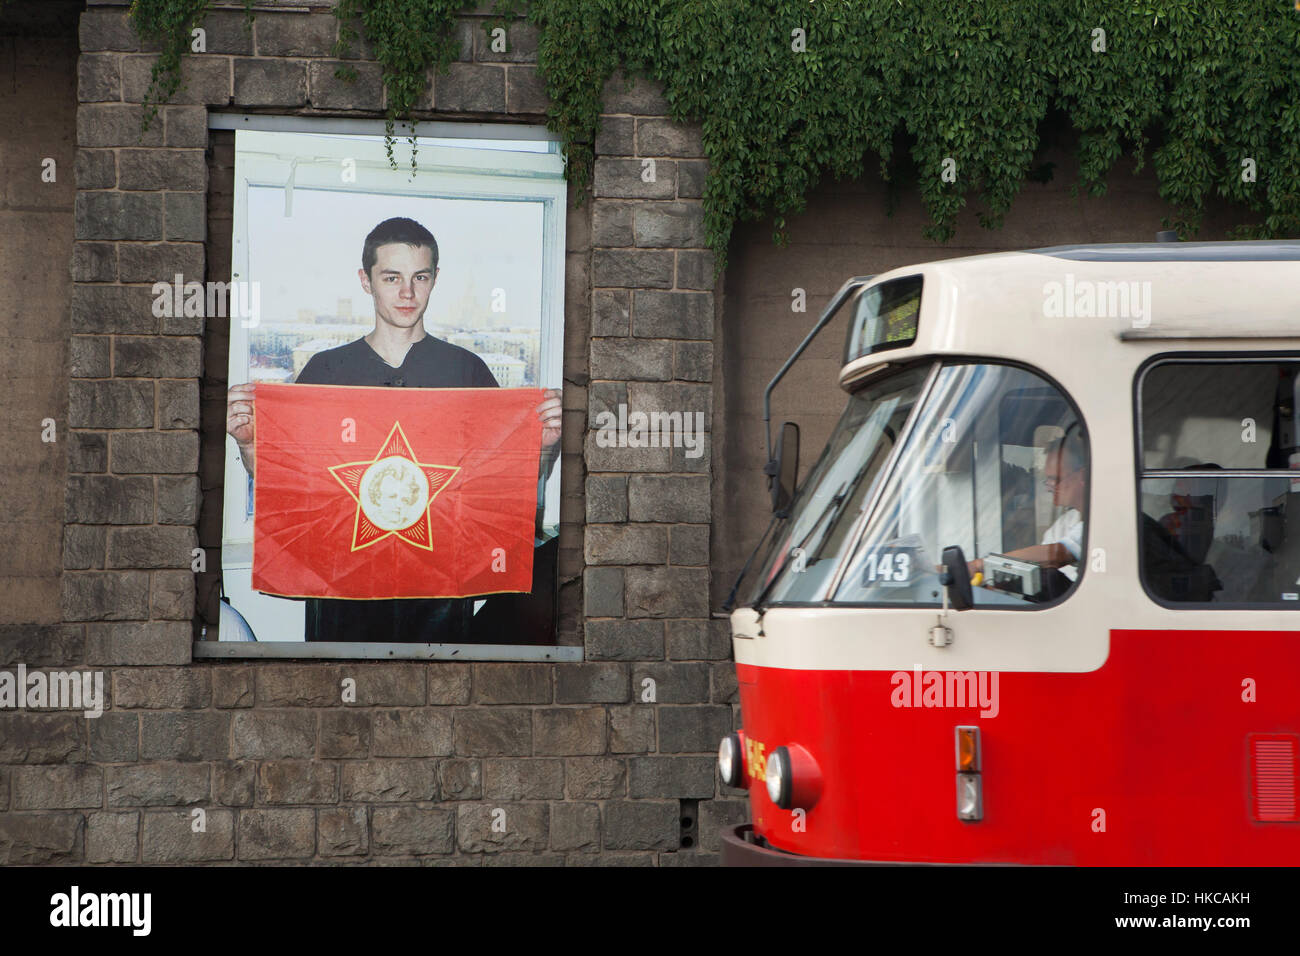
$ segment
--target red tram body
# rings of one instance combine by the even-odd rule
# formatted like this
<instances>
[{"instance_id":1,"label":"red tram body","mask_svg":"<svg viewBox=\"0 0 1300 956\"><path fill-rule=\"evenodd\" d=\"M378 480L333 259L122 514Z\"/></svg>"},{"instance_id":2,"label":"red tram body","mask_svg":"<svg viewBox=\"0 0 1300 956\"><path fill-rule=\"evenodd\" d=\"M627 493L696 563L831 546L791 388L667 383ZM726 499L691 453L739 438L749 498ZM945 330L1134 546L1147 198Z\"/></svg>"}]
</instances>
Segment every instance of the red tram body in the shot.
<instances>
[{"instance_id":1,"label":"red tram body","mask_svg":"<svg viewBox=\"0 0 1300 956\"><path fill-rule=\"evenodd\" d=\"M1300 241L1076 246L948 260L853 280L837 295L817 328L849 309L849 332L841 383L850 395L843 419L801 485L781 490L784 450L770 456L776 514L731 620L743 729L723 740L719 760L724 783L748 790L752 824L724 834L724 862L735 865L854 863L1101 865L1296 865L1300 860L1300 473L1300 354Z\"/></svg>"}]
</instances>

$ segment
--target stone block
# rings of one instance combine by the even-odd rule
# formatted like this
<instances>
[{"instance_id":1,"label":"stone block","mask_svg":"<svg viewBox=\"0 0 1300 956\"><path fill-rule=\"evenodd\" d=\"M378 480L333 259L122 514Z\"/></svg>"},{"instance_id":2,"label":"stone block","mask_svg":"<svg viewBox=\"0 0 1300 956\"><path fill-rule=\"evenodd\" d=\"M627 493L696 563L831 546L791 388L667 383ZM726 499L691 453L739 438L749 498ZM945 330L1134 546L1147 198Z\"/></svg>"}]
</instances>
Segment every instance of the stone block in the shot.
<instances>
[{"instance_id":1,"label":"stone block","mask_svg":"<svg viewBox=\"0 0 1300 956\"><path fill-rule=\"evenodd\" d=\"M709 542L710 529L708 524L679 524L669 529L669 564L681 566L705 566L709 564L710 557Z\"/></svg>"},{"instance_id":2,"label":"stone block","mask_svg":"<svg viewBox=\"0 0 1300 956\"><path fill-rule=\"evenodd\" d=\"M156 621L115 624L91 624L88 628L86 647L86 664L140 665L151 666L190 663L193 638L193 628L188 621L160 622ZM148 572L112 572L118 577L141 578L140 588L147 588ZM144 613L136 613L139 606L133 597L124 612L127 616L144 617ZM133 582L129 590L132 595L136 586ZM111 589L106 593L112 597Z\"/></svg>"},{"instance_id":3,"label":"stone block","mask_svg":"<svg viewBox=\"0 0 1300 956\"><path fill-rule=\"evenodd\" d=\"M601 707L579 709L571 708L539 708L533 714L533 751L539 755L592 755L604 753L606 748L606 712Z\"/></svg>"},{"instance_id":4,"label":"stone block","mask_svg":"<svg viewBox=\"0 0 1300 956\"><path fill-rule=\"evenodd\" d=\"M592 254L592 281L594 287L623 287L644 289L653 288L672 289L674 268L673 252L664 250L642 250L604 249L596 248Z\"/></svg>"},{"instance_id":5,"label":"stone block","mask_svg":"<svg viewBox=\"0 0 1300 956\"><path fill-rule=\"evenodd\" d=\"M699 798L703 799L712 798L715 793L716 757L672 757L646 756L630 758L629 763L629 795L633 798L669 798L680 799Z\"/></svg>"},{"instance_id":6,"label":"stone block","mask_svg":"<svg viewBox=\"0 0 1300 956\"><path fill-rule=\"evenodd\" d=\"M597 337L614 336L627 337L630 333L630 320L631 312L629 291L620 289L595 290L592 296L592 314L591 335Z\"/></svg>"},{"instance_id":7,"label":"stone block","mask_svg":"<svg viewBox=\"0 0 1300 956\"><path fill-rule=\"evenodd\" d=\"M205 804L210 798L209 769L206 765L190 763L164 762L107 768L107 806L112 807L180 807Z\"/></svg>"},{"instance_id":8,"label":"stone block","mask_svg":"<svg viewBox=\"0 0 1300 956\"><path fill-rule=\"evenodd\" d=\"M482 794L484 799L504 801L562 799L564 786L562 761L557 759L487 759L482 762Z\"/></svg>"},{"instance_id":9,"label":"stone block","mask_svg":"<svg viewBox=\"0 0 1300 956\"><path fill-rule=\"evenodd\" d=\"M709 572L706 568L650 567L632 567L626 571L626 592L628 616L632 618L648 617L655 618L707 618L709 614L708 600Z\"/></svg>"},{"instance_id":10,"label":"stone block","mask_svg":"<svg viewBox=\"0 0 1300 956\"><path fill-rule=\"evenodd\" d=\"M341 765L341 799L346 802L369 803L388 803L406 801L435 801L439 799L439 787L435 762L427 760L370 760L366 761L349 761Z\"/></svg>"},{"instance_id":11,"label":"stone block","mask_svg":"<svg viewBox=\"0 0 1300 956\"><path fill-rule=\"evenodd\" d=\"M66 766L34 766L13 768L11 783L11 805L13 810L43 810L89 808L97 808L103 806L103 772L101 768L84 765Z\"/></svg>"},{"instance_id":12,"label":"stone block","mask_svg":"<svg viewBox=\"0 0 1300 956\"><path fill-rule=\"evenodd\" d=\"M89 814L86 821L86 858L89 863L135 863L138 857L140 844L139 837L139 812L101 812Z\"/></svg>"},{"instance_id":13,"label":"stone block","mask_svg":"<svg viewBox=\"0 0 1300 956\"><path fill-rule=\"evenodd\" d=\"M590 346L591 379L667 381L673 376L673 363L672 342L667 341L631 338L592 338ZM600 423L593 421L588 426L593 432L600 427Z\"/></svg>"},{"instance_id":14,"label":"stone block","mask_svg":"<svg viewBox=\"0 0 1300 956\"><path fill-rule=\"evenodd\" d=\"M185 761L226 759L229 755L231 718L229 714L218 712L180 712L176 713L148 713L141 715L141 756L145 759L171 759Z\"/></svg>"},{"instance_id":15,"label":"stone block","mask_svg":"<svg viewBox=\"0 0 1300 956\"><path fill-rule=\"evenodd\" d=\"M369 835L365 807L348 808L340 807L318 810L317 817L318 851L322 857L340 857L366 855L369 851Z\"/></svg>"},{"instance_id":16,"label":"stone block","mask_svg":"<svg viewBox=\"0 0 1300 956\"><path fill-rule=\"evenodd\" d=\"M119 189L144 191L164 189L187 190L204 190L207 186L207 167L203 149L150 148L146 149L123 148L118 150L117 171L117 184ZM156 281L173 273L164 267L141 278L124 279L124 281ZM122 250L125 265L127 250L137 253L140 251L127 247ZM133 265L139 260L133 259Z\"/></svg>"},{"instance_id":17,"label":"stone block","mask_svg":"<svg viewBox=\"0 0 1300 956\"><path fill-rule=\"evenodd\" d=\"M153 479L144 477L90 476L73 475L68 478L65 500L65 512L68 523L101 524L146 524L153 520L154 508L154 496Z\"/></svg>"},{"instance_id":18,"label":"stone block","mask_svg":"<svg viewBox=\"0 0 1300 956\"><path fill-rule=\"evenodd\" d=\"M241 711L234 714L233 725L233 756L240 758L263 759L313 756L316 740L316 718L312 712Z\"/></svg>"},{"instance_id":19,"label":"stone block","mask_svg":"<svg viewBox=\"0 0 1300 956\"><path fill-rule=\"evenodd\" d=\"M103 763L135 762L139 757L139 720L137 714L106 713L88 723L87 734L91 760Z\"/></svg>"},{"instance_id":20,"label":"stone block","mask_svg":"<svg viewBox=\"0 0 1300 956\"><path fill-rule=\"evenodd\" d=\"M385 92L380 64L370 63L348 63L356 72L356 77L352 82L335 76L337 68L347 61L335 60L313 60L308 62L308 77L311 106L324 109L369 110L382 110Z\"/></svg>"},{"instance_id":21,"label":"stone block","mask_svg":"<svg viewBox=\"0 0 1300 956\"><path fill-rule=\"evenodd\" d=\"M706 476L680 476L634 475L629 478L629 519L634 522L686 522L707 523L711 516L710 479Z\"/></svg>"},{"instance_id":22,"label":"stone block","mask_svg":"<svg viewBox=\"0 0 1300 956\"><path fill-rule=\"evenodd\" d=\"M662 622L650 620L633 621L623 620L586 620L585 625L586 659L590 661L602 660L632 661L662 659L664 655L664 630Z\"/></svg>"},{"instance_id":23,"label":"stone block","mask_svg":"<svg viewBox=\"0 0 1300 956\"><path fill-rule=\"evenodd\" d=\"M584 573L584 616L589 617L622 617L624 613L624 593L623 572L621 568L588 568ZM570 669L565 668L560 670L561 674Z\"/></svg>"},{"instance_id":24,"label":"stone block","mask_svg":"<svg viewBox=\"0 0 1300 956\"><path fill-rule=\"evenodd\" d=\"M550 703L552 699L551 676L552 666L532 663L482 663L473 665L474 702L481 704L515 704Z\"/></svg>"},{"instance_id":25,"label":"stone block","mask_svg":"<svg viewBox=\"0 0 1300 956\"><path fill-rule=\"evenodd\" d=\"M72 336L69 358L71 378L106 378L111 375L111 338L107 336L79 336ZM98 244L78 244L79 249ZM137 383L120 383L124 385L133 385Z\"/></svg>"},{"instance_id":26,"label":"stone block","mask_svg":"<svg viewBox=\"0 0 1300 956\"><path fill-rule=\"evenodd\" d=\"M326 758L362 758L370 754L373 731L370 712L366 711L322 711L320 718L319 756Z\"/></svg>"},{"instance_id":27,"label":"stone block","mask_svg":"<svg viewBox=\"0 0 1300 956\"><path fill-rule=\"evenodd\" d=\"M135 669L119 669L113 673L113 698L117 707L128 709L203 709L210 706L212 697L209 671L203 669L168 667L152 667Z\"/></svg>"},{"instance_id":28,"label":"stone block","mask_svg":"<svg viewBox=\"0 0 1300 956\"><path fill-rule=\"evenodd\" d=\"M444 800L477 800L483 797L482 766L480 761L467 759L447 759L439 762L438 771L439 786Z\"/></svg>"},{"instance_id":29,"label":"stone block","mask_svg":"<svg viewBox=\"0 0 1300 956\"><path fill-rule=\"evenodd\" d=\"M458 848L464 853L540 850L546 849L549 841L549 807L544 804L510 804L504 807L482 802L482 804L460 804L457 808L456 830Z\"/></svg>"},{"instance_id":30,"label":"stone block","mask_svg":"<svg viewBox=\"0 0 1300 956\"><path fill-rule=\"evenodd\" d=\"M660 156L694 158L704 156L700 126L692 124L683 124L667 118L645 118L637 121L637 140L638 154L644 156Z\"/></svg>"},{"instance_id":31,"label":"stone block","mask_svg":"<svg viewBox=\"0 0 1300 956\"><path fill-rule=\"evenodd\" d=\"M505 70L502 66L474 63L451 63L447 74L434 77L434 107L439 111L491 113L506 113L506 81Z\"/></svg>"},{"instance_id":32,"label":"stone block","mask_svg":"<svg viewBox=\"0 0 1300 956\"><path fill-rule=\"evenodd\" d=\"M630 706L609 708L610 753L647 753L655 750L655 708L644 703L637 703Z\"/></svg>"},{"instance_id":33,"label":"stone block","mask_svg":"<svg viewBox=\"0 0 1300 956\"><path fill-rule=\"evenodd\" d=\"M135 382L108 379L104 380L72 380L69 390L69 426L75 428L152 428L154 424L154 386L152 382Z\"/></svg>"},{"instance_id":34,"label":"stone block","mask_svg":"<svg viewBox=\"0 0 1300 956\"><path fill-rule=\"evenodd\" d=\"M585 558L588 564L601 565L659 564L665 562L667 557L667 538L664 528L648 525L588 525L585 529Z\"/></svg>"},{"instance_id":35,"label":"stone block","mask_svg":"<svg viewBox=\"0 0 1300 956\"><path fill-rule=\"evenodd\" d=\"M294 760L275 760L261 763L258 768L256 794L258 803L269 805L321 804L337 803L338 798L338 771L335 765L316 761Z\"/></svg>"},{"instance_id":36,"label":"stone block","mask_svg":"<svg viewBox=\"0 0 1300 956\"><path fill-rule=\"evenodd\" d=\"M452 853L455 849L456 814L449 810L408 807L377 807L372 812L373 852L383 855L415 855Z\"/></svg>"},{"instance_id":37,"label":"stone block","mask_svg":"<svg viewBox=\"0 0 1300 956\"><path fill-rule=\"evenodd\" d=\"M65 621L99 621L140 620L148 617L148 574L144 572L71 572L64 575L62 583L62 610Z\"/></svg>"},{"instance_id":38,"label":"stone block","mask_svg":"<svg viewBox=\"0 0 1300 956\"><path fill-rule=\"evenodd\" d=\"M640 203L633 208L632 230L636 245L642 247L678 249L685 247L703 247L705 243L705 234L703 206L700 202L677 201Z\"/></svg>"},{"instance_id":39,"label":"stone block","mask_svg":"<svg viewBox=\"0 0 1300 956\"><path fill-rule=\"evenodd\" d=\"M511 65L507 68L506 85L506 112L513 114L529 114L545 116L551 103L544 78L534 66Z\"/></svg>"},{"instance_id":40,"label":"stone block","mask_svg":"<svg viewBox=\"0 0 1300 956\"><path fill-rule=\"evenodd\" d=\"M661 704L691 703L696 704L709 702L711 665L707 663L671 663L647 662L632 666L632 686L639 691L647 687L646 680L653 681L654 701Z\"/></svg>"},{"instance_id":41,"label":"stone block","mask_svg":"<svg viewBox=\"0 0 1300 956\"><path fill-rule=\"evenodd\" d=\"M83 856L84 834L84 817L79 813L0 813L0 865L29 866L80 862Z\"/></svg>"},{"instance_id":42,"label":"stone block","mask_svg":"<svg viewBox=\"0 0 1300 956\"><path fill-rule=\"evenodd\" d=\"M212 685L212 700L213 706L224 709L252 707L255 701L254 668L243 666L220 666L210 669Z\"/></svg>"},{"instance_id":43,"label":"stone block","mask_svg":"<svg viewBox=\"0 0 1300 956\"><path fill-rule=\"evenodd\" d=\"M506 756L523 756L532 754L533 726L533 711L521 708L463 709L456 712L454 720L454 734L455 752L459 755L475 757Z\"/></svg>"},{"instance_id":44,"label":"stone block","mask_svg":"<svg viewBox=\"0 0 1300 956\"><path fill-rule=\"evenodd\" d=\"M550 845L553 850L567 852L598 853L600 849L600 807L594 803L559 803L552 806L550 820Z\"/></svg>"},{"instance_id":45,"label":"stone block","mask_svg":"<svg viewBox=\"0 0 1300 956\"><path fill-rule=\"evenodd\" d=\"M109 568L189 568L191 561L191 552L197 545L197 537L194 528L178 526L155 526L151 527L109 528L107 562Z\"/></svg>"},{"instance_id":46,"label":"stone block","mask_svg":"<svg viewBox=\"0 0 1300 956\"><path fill-rule=\"evenodd\" d=\"M114 150L106 148L100 149L78 148L76 154L74 174L77 188L83 190L113 189L116 185L116 163ZM98 281L91 278L84 281Z\"/></svg>"},{"instance_id":47,"label":"stone block","mask_svg":"<svg viewBox=\"0 0 1300 956\"><path fill-rule=\"evenodd\" d=\"M197 432L124 432L112 435L110 443L110 467L117 474L192 474L197 472L199 444Z\"/></svg>"},{"instance_id":48,"label":"stone block","mask_svg":"<svg viewBox=\"0 0 1300 956\"><path fill-rule=\"evenodd\" d=\"M677 164L669 160L648 158L644 159L626 159L597 157L594 164L593 183L593 194L597 199L612 198L637 199L672 199L676 196Z\"/></svg>"},{"instance_id":49,"label":"stone block","mask_svg":"<svg viewBox=\"0 0 1300 956\"><path fill-rule=\"evenodd\" d=\"M452 753L453 738L451 713L440 709L397 709L376 711L373 715L373 736L372 751L375 756L420 757L448 755Z\"/></svg>"},{"instance_id":50,"label":"stone block","mask_svg":"<svg viewBox=\"0 0 1300 956\"><path fill-rule=\"evenodd\" d=\"M595 152L597 156L632 156L636 155L635 118L628 116L602 116L595 141Z\"/></svg>"},{"instance_id":51,"label":"stone block","mask_svg":"<svg viewBox=\"0 0 1300 956\"><path fill-rule=\"evenodd\" d=\"M716 753L720 739L732 730L731 710L730 706L706 705L661 706L658 711L660 753Z\"/></svg>"},{"instance_id":52,"label":"stone block","mask_svg":"<svg viewBox=\"0 0 1300 956\"><path fill-rule=\"evenodd\" d=\"M75 230L77 240L158 240L162 238L162 220L163 200L161 194L133 192L89 192L79 191L75 198Z\"/></svg>"},{"instance_id":53,"label":"stone block","mask_svg":"<svg viewBox=\"0 0 1300 956\"><path fill-rule=\"evenodd\" d=\"M307 86L306 61L235 57L234 62L234 101L245 107L262 106L298 107L307 105Z\"/></svg>"},{"instance_id":54,"label":"stone block","mask_svg":"<svg viewBox=\"0 0 1300 956\"><path fill-rule=\"evenodd\" d=\"M68 469L71 474L107 471L107 435L102 433L73 432L69 440ZM148 489L148 494L152 497L152 489ZM140 481L137 479L126 479L130 481Z\"/></svg>"},{"instance_id":55,"label":"stone block","mask_svg":"<svg viewBox=\"0 0 1300 956\"><path fill-rule=\"evenodd\" d=\"M84 525L65 525L63 541L63 563L65 569L72 570L102 569L105 561L107 528Z\"/></svg>"},{"instance_id":56,"label":"stone block","mask_svg":"<svg viewBox=\"0 0 1300 956\"><path fill-rule=\"evenodd\" d=\"M578 757L565 760L566 798L582 800L586 799L601 800L625 796L627 789L627 769L625 760L607 757Z\"/></svg>"},{"instance_id":57,"label":"stone block","mask_svg":"<svg viewBox=\"0 0 1300 956\"><path fill-rule=\"evenodd\" d=\"M606 522L623 522L628 519L627 476L592 475L587 477L585 485L586 501L586 520L593 523Z\"/></svg>"},{"instance_id":58,"label":"stone block","mask_svg":"<svg viewBox=\"0 0 1300 956\"><path fill-rule=\"evenodd\" d=\"M204 809L204 830L196 833L193 826L194 818L191 811L174 809L146 812L143 816L141 858L144 863L173 863L230 860L234 858L235 816L233 811L222 809Z\"/></svg>"},{"instance_id":59,"label":"stone block","mask_svg":"<svg viewBox=\"0 0 1300 956\"><path fill-rule=\"evenodd\" d=\"M608 850L677 850L680 836L677 801L610 801L604 805L603 820L603 847Z\"/></svg>"},{"instance_id":60,"label":"stone block","mask_svg":"<svg viewBox=\"0 0 1300 956\"><path fill-rule=\"evenodd\" d=\"M310 809L247 809L239 811L239 860L300 859L312 856L315 849L315 812Z\"/></svg>"}]
</instances>

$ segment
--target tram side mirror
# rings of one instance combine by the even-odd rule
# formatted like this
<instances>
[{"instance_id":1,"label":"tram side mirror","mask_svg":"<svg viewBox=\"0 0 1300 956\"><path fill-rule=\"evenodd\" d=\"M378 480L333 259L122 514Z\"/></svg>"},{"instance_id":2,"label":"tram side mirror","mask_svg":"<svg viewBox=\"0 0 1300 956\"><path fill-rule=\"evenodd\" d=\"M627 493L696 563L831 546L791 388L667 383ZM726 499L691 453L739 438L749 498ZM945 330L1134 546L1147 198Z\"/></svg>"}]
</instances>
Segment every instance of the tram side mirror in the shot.
<instances>
[{"instance_id":1,"label":"tram side mirror","mask_svg":"<svg viewBox=\"0 0 1300 956\"><path fill-rule=\"evenodd\" d=\"M954 610L961 611L974 607L971 579L962 549L958 546L945 547L942 553L943 570L941 576L941 583L946 587L950 604Z\"/></svg>"},{"instance_id":2,"label":"tram side mirror","mask_svg":"<svg viewBox=\"0 0 1300 956\"><path fill-rule=\"evenodd\" d=\"M797 424L788 421L783 423L776 450L774 459L768 463L765 472L769 477L769 487L771 494L773 512L781 516L787 511L792 500L797 480L798 471L799 431Z\"/></svg>"}]
</instances>

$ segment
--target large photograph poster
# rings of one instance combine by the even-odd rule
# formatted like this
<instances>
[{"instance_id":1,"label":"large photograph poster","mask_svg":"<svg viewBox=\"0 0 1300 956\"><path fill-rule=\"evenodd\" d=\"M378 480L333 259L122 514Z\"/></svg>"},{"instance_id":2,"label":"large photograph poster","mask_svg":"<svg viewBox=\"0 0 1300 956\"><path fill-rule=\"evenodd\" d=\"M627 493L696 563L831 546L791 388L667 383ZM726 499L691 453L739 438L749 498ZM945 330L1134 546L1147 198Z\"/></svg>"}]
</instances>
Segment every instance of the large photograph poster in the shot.
<instances>
[{"instance_id":1,"label":"large photograph poster","mask_svg":"<svg viewBox=\"0 0 1300 956\"><path fill-rule=\"evenodd\" d=\"M554 645L557 604L565 187L562 162L554 144L543 139L419 139L417 174L410 174L408 141L397 140L398 170L390 168L382 136L238 130L237 134L222 562L221 641L474 645Z\"/></svg>"}]
</instances>

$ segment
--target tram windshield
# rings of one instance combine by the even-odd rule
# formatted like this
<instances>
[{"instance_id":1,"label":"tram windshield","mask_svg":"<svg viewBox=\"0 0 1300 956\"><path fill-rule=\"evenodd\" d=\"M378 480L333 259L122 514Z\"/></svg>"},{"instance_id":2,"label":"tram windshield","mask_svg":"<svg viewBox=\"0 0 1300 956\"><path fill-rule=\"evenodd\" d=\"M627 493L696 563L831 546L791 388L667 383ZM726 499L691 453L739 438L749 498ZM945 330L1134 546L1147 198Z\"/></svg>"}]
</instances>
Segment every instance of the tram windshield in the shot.
<instances>
[{"instance_id":1,"label":"tram windshield","mask_svg":"<svg viewBox=\"0 0 1300 956\"><path fill-rule=\"evenodd\" d=\"M824 603L936 606L942 601L938 567L944 548L960 545L979 586L974 589L976 606L1031 606L1058 599L1071 590L1080 575L1087 507L1087 438L1073 406L1055 386L1026 369L1002 364L954 364L898 372L853 396L825 451L792 502L791 515L774 539L752 592L750 604ZM901 442L890 468L883 467L895 443ZM934 379L923 389L925 373Z\"/></svg>"}]
</instances>

